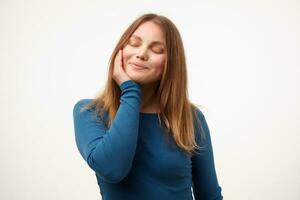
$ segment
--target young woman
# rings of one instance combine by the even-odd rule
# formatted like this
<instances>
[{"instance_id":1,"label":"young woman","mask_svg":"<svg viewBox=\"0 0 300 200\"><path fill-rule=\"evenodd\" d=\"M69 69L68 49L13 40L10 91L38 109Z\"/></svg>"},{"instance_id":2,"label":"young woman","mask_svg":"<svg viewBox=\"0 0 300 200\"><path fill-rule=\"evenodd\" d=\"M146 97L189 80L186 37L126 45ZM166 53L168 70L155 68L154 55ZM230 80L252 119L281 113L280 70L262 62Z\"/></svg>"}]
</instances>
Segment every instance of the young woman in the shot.
<instances>
[{"instance_id":1,"label":"young woman","mask_svg":"<svg viewBox=\"0 0 300 200\"><path fill-rule=\"evenodd\" d=\"M96 99L81 99L75 105L73 111L74 126L76 142L80 154L95 173L103 200L190 200L194 199L199 200L219 200L223 199L215 170L212 145L208 125L202 112L188 99L187 84L187 72L183 44L178 30L171 20L163 16L150 13L141 16L130 25L121 37L112 54L109 66L108 79L104 91Z\"/></svg>"}]
</instances>

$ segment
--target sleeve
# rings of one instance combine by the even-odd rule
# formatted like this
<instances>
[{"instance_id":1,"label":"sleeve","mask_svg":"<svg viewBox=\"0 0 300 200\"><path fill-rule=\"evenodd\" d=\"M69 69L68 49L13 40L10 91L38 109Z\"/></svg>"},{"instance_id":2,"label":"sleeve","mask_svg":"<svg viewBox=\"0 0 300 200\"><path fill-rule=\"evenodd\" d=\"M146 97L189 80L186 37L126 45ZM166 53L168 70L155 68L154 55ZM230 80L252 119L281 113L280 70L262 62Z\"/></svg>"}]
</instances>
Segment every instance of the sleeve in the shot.
<instances>
[{"instance_id":1,"label":"sleeve","mask_svg":"<svg viewBox=\"0 0 300 200\"><path fill-rule=\"evenodd\" d=\"M73 109L73 115L75 138L77 147L81 155L88 164L90 168L94 170L96 174L106 181L112 183L118 183L128 174L131 168L136 149L138 136L139 118L141 99L141 90L140 85L132 80L127 80L120 85L121 93L120 104L115 117L109 130L105 125L103 121L99 120L96 121L92 111L90 110L80 111L82 107L87 104L87 99L80 99L75 105Z\"/></svg>"},{"instance_id":2,"label":"sleeve","mask_svg":"<svg viewBox=\"0 0 300 200\"><path fill-rule=\"evenodd\" d=\"M222 200L223 198L222 193L221 195L222 188L219 186L215 169L214 161L212 144L211 140L210 133L206 120L202 112L199 109L199 117L205 135L204 146L205 149L198 154L193 155L192 160L192 167L193 187L193 191L195 200ZM196 137L197 142L200 136ZM200 134L199 131L195 133Z\"/></svg>"}]
</instances>

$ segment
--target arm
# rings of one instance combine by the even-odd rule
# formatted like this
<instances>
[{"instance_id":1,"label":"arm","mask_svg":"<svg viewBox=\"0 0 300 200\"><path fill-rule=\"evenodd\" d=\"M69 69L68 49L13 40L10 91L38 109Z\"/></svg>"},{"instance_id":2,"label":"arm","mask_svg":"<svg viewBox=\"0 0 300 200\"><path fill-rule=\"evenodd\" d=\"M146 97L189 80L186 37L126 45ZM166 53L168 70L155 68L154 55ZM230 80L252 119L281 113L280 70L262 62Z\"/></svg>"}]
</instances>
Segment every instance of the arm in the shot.
<instances>
[{"instance_id":1,"label":"arm","mask_svg":"<svg viewBox=\"0 0 300 200\"><path fill-rule=\"evenodd\" d=\"M87 100L81 100L76 103L73 109L73 115L76 145L81 155L88 164L90 168L94 170L97 174L107 182L116 183L121 181L127 175L130 170L134 157L137 144L139 121L139 115L141 99L140 100L141 94L140 85L132 80L124 81L120 86L121 92L120 105L110 128L108 130L105 126L104 123L99 120L96 121L91 110L87 110L80 112L81 108L88 103Z\"/></svg>"},{"instance_id":2,"label":"arm","mask_svg":"<svg viewBox=\"0 0 300 200\"><path fill-rule=\"evenodd\" d=\"M193 191L195 200L222 200L223 197L221 193L222 188L219 186L215 169L212 144L211 141L210 132L207 123L203 114L201 111L198 111L202 127L205 134L205 139L204 145L205 149L200 151L201 154L197 154L192 157L192 165L193 187ZM197 142L200 136L196 137ZM200 132L194 132L196 134L200 134Z\"/></svg>"}]
</instances>

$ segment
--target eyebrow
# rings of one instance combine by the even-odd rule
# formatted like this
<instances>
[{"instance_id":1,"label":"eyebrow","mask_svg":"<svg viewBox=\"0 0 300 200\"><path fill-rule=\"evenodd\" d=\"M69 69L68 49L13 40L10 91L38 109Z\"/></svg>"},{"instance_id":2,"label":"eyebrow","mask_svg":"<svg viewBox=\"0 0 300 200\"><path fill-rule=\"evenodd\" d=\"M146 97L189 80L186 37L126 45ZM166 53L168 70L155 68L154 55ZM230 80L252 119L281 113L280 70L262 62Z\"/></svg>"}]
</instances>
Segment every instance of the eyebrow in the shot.
<instances>
[{"instance_id":1,"label":"eyebrow","mask_svg":"<svg viewBox=\"0 0 300 200\"><path fill-rule=\"evenodd\" d=\"M164 46L165 46L165 43L160 41L153 41L152 43L156 44L160 44ZM142 40L141 37L140 37L136 35L133 35L131 36L140 40Z\"/></svg>"}]
</instances>

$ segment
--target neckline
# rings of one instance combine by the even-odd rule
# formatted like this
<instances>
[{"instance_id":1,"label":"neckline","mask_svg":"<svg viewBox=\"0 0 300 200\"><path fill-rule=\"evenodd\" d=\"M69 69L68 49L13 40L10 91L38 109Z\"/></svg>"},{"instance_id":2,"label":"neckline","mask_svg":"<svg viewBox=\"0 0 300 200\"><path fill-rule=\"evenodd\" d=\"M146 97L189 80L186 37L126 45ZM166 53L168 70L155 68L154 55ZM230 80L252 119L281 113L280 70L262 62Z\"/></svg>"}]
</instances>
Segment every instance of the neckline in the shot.
<instances>
[{"instance_id":1,"label":"neckline","mask_svg":"<svg viewBox=\"0 0 300 200\"><path fill-rule=\"evenodd\" d=\"M140 112L141 115L157 115L161 113L148 113Z\"/></svg>"}]
</instances>

